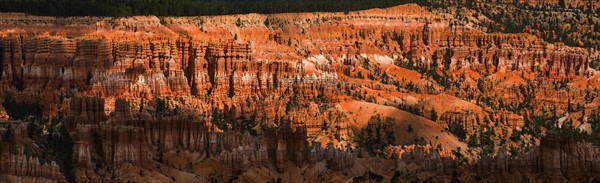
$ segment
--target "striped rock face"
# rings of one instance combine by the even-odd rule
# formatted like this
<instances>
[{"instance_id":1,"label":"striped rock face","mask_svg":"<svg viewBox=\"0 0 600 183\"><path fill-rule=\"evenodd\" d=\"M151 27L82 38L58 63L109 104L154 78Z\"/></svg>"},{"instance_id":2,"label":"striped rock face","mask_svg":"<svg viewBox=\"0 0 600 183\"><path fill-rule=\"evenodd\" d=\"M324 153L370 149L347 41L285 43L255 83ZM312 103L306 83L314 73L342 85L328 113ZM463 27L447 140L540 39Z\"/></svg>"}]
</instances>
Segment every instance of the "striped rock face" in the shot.
<instances>
[{"instance_id":1,"label":"striped rock face","mask_svg":"<svg viewBox=\"0 0 600 183\"><path fill-rule=\"evenodd\" d=\"M571 47L561 43L549 43L545 33L491 33L473 13L461 18L450 8L445 10L409 4L394 7L343 13L317 12L313 13L255 14L191 17L134 16L130 17L46 17L15 13L0 13L0 111L0 181L51 182L130 182L207 182L216 180L246 182L263 182L280 178L283 182L347 182L351 180L438 180L448 182L455 177L465 182L500 180L504 182L539 181L580 181L600 175L600 154L597 147L552 133L553 126L571 125L574 129L597 134L593 125L599 104L600 73L596 70L600 53L589 47ZM567 7L594 9L598 5L570 0ZM526 6L537 7L540 1L518 1Z\"/></svg>"}]
</instances>

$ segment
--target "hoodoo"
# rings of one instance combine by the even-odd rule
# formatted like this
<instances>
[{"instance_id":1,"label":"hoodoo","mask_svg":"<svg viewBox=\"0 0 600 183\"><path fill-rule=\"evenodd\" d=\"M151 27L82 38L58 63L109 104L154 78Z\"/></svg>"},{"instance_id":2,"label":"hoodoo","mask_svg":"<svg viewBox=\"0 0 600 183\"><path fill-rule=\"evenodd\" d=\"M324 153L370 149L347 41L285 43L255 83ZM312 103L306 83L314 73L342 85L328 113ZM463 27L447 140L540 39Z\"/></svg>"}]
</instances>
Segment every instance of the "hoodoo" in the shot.
<instances>
[{"instance_id":1,"label":"hoodoo","mask_svg":"<svg viewBox=\"0 0 600 183\"><path fill-rule=\"evenodd\" d=\"M600 20L597 13L600 4L590 1L430 1L349 12L317 12L199 16L82 16L68 17L39 16L22 13L0 13L0 182L457 182L591 182L600 180L600 98L600 82L598 42Z\"/></svg>"}]
</instances>

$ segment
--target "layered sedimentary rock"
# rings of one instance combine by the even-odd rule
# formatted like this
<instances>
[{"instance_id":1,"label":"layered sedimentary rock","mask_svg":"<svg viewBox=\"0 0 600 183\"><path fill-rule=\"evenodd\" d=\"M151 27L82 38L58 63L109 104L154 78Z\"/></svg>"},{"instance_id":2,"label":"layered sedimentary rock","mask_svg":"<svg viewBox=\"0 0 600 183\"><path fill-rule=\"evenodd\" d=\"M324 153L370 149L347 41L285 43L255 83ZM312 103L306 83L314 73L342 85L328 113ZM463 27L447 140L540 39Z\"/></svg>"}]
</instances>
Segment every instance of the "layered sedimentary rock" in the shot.
<instances>
[{"instance_id":1,"label":"layered sedimentary rock","mask_svg":"<svg viewBox=\"0 0 600 183\"><path fill-rule=\"evenodd\" d=\"M71 99L69 115L65 119L64 123L66 128L73 130L77 130L77 125L84 124L82 125L89 124L97 124L102 121L105 121L107 117L104 112L104 100L100 98L84 97L82 98L76 97Z\"/></svg>"},{"instance_id":2,"label":"layered sedimentary rock","mask_svg":"<svg viewBox=\"0 0 600 183\"><path fill-rule=\"evenodd\" d=\"M165 18L166 27L155 23L150 26L135 26L139 30L154 33L149 35L139 35L126 28L119 32L121 25L142 25L145 21L156 22L153 17L109 20L99 18L97 24L102 24L97 31L82 30L91 33L78 39L67 38L60 35L33 35L25 31L3 32L2 45L2 81L19 90L41 91L75 87L85 95L102 97L143 98L148 102L154 95L167 96L186 96L201 99L204 107L198 111L207 114L214 107L224 109L234 116L230 118L256 116L272 120L276 116L265 116L256 111L276 111L280 109L261 110L272 105L256 101L284 101L290 96L304 100L321 100L335 103L338 99L340 86L338 73L348 69L340 64L336 56L349 57L353 54L402 54L417 66L427 69L447 68L449 72L464 72L531 71L555 80L579 78L586 71L590 56L587 51L546 43L529 35L485 34L464 25L444 22L444 18L408 5L382 10L368 10L365 14L351 13L347 15L323 13L321 19L316 19L316 15L258 15L238 16L241 25L227 23L224 29L204 25L201 32L189 30L206 22L226 22L234 17L201 17L196 20L189 18ZM332 55L316 60L298 60L306 54L327 53ZM235 34L239 40L215 41L210 35L226 35ZM373 29L383 24L379 21L364 22L373 19L380 19L392 22L385 25L384 30ZM39 24L50 27L57 24L49 20ZM287 29L300 31L283 34L277 29ZM99 32L115 31L114 35L102 36ZM302 39L314 43L299 46ZM174 31L186 36L177 36L164 31ZM282 23L265 25L266 20ZM301 29L291 22L308 26ZM54 95L64 95L64 91L59 90ZM281 54L274 54L280 50L286 50ZM261 31L268 34L253 34ZM340 22L347 27L333 23ZM374 84L372 88L383 87ZM11 23L5 23L11 26L18 26ZM354 63L354 68L361 67Z\"/></svg>"},{"instance_id":3,"label":"layered sedimentary rock","mask_svg":"<svg viewBox=\"0 0 600 183\"><path fill-rule=\"evenodd\" d=\"M303 63L292 60L282 61L258 62L269 55L261 55L275 50L267 45L282 46L273 38L257 36L246 38L251 41L265 45L252 48L247 44L232 42L200 42L183 38L175 38L171 36L139 36L139 40L121 39L125 35L106 38L92 36L77 40L53 36L31 36L26 33L7 33L3 39L3 81L24 88L40 85L48 89L67 87L70 83L80 88L87 88L89 95L111 96L148 97L154 94L165 96L184 94L190 94L202 97L209 95L219 101L234 97L244 99L250 94L256 94L268 91L279 93L293 81L297 75L303 76L297 70L307 70ZM316 34L317 38L327 41L331 39L341 39L348 41L355 36L369 44L376 42L389 42L386 46L375 50L365 49L360 52L393 52L393 48L398 48L410 58L419 58L432 52L432 61L439 63L437 67L446 67L446 60L450 60L448 67L452 70L465 67L475 70L497 70L503 68L512 70L529 69L559 79L581 74L586 70L589 60L585 51L564 52L560 45L550 45L530 36L494 34L490 35L479 33L467 27L458 25L447 25L437 22L424 22L420 19L401 14L385 17L399 23L404 22L396 19L403 18L408 19L409 29L402 31L395 30L395 24L385 28L392 33L384 32L367 32L371 25L364 25L359 32L341 30L344 34L331 36ZM358 16L346 19L347 23L360 22L367 17ZM321 86L311 86L307 80L305 85L298 85L302 91L309 91L306 86L320 90ZM290 34L278 39L301 39L303 35ZM324 51L317 47L322 43L318 42L317 46L306 46L309 52ZM333 43L344 49L357 49L357 45L348 45ZM189 25L172 23L173 31L182 31L178 26L184 27ZM323 23L323 27L330 29L341 29L328 23ZM364 34L374 38L376 34L382 34L381 38L367 40ZM224 34L224 30L209 30L216 34ZM305 34L310 34L318 28L310 27ZM248 31L262 30L258 27L247 27ZM309 98L319 96L313 92L306 94ZM335 96L327 91L320 91L326 96ZM325 14L335 20L340 16ZM241 32L240 37L248 36L246 32ZM327 50L335 50L338 46L331 47ZM285 24L280 27L291 27L292 25ZM261 54L257 58L253 52ZM22 36L27 39L18 39Z\"/></svg>"},{"instance_id":4,"label":"layered sedimentary rock","mask_svg":"<svg viewBox=\"0 0 600 183\"><path fill-rule=\"evenodd\" d=\"M508 182L520 182L533 179L530 175L538 173L542 174L547 182L559 182L584 180L590 177L597 178L598 173L596 167L600 159L598 148L594 147L589 144L580 144L574 143L572 137L561 137L553 133L548 133L550 134L541 140L540 146L535 148L524 154L512 157L508 156L505 150L501 150L493 157L483 157L473 168L478 174L491 179L502 180Z\"/></svg>"},{"instance_id":5,"label":"layered sedimentary rock","mask_svg":"<svg viewBox=\"0 0 600 183\"><path fill-rule=\"evenodd\" d=\"M245 134L225 132L212 132L213 128L201 119L193 120L192 116L185 115L153 120L148 113L140 113L136 116L132 115L129 109L129 105L125 100L117 99L115 105L115 110L107 120L95 124L79 123L75 132L75 146L74 159L78 161L77 180L84 181L94 181L107 180L108 177L101 177L93 167L104 166L109 170L115 170L124 164L131 164L142 167L151 168L151 150L156 149L161 157L163 153L184 151L190 153L198 153L205 157L215 157L220 163L220 177L227 181L237 177L247 169L253 167L262 167L271 164L284 169L287 163L293 163L303 165L307 162L314 163L325 161L337 170L352 166L352 154L335 148L331 143L326 149L316 142L310 147L305 129L299 127L293 131L289 127L278 130L269 130L262 139ZM121 177L120 172L110 172L111 176ZM94 158L94 154L101 155L100 159ZM97 161L104 162L101 166ZM96 99L102 104L102 99ZM100 143L98 147L95 143Z\"/></svg>"},{"instance_id":6,"label":"layered sedimentary rock","mask_svg":"<svg viewBox=\"0 0 600 183\"><path fill-rule=\"evenodd\" d=\"M489 1L428 1L428 3L433 3L436 7L434 11L447 12L455 15L464 17L463 22L481 26L482 30L493 32L501 31L522 32L536 35L552 42L564 42L568 45L575 46L598 48L598 40L594 38L598 35L597 26L600 20L597 16L597 13L600 8L600 2L591 0L581 0L565 1L561 0L539 1L508 1L502 0L498 1L494 0ZM554 29L552 25L558 20L563 23Z\"/></svg>"},{"instance_id":7,"label":"layered sedimentary rock","mask_svg":"<svg viewBox=\"0 0 600 183\"><path fill-rule=\"evenodd\" d=\"M457 34L444 34L439 40L438 45L445 48L438 48L433 55L433 62L437 62L439 67L448 67L451 71L464 68L477 71L495 71L502 70L515 71L524 70L533 73L538 72L555 79L571 78L578 75L582 75L587 68L587 62L591 61L587 57L585 52L575 53L560 53L553 50L561 50L561 45L549 45L532 36L520 35L489 35L485 34L465 36L457 36Z\"/></svg>"},{"instance_id":8,"label":"layered sedimentary rock","mask_svg":"<svg viewBox=\"0 0 600 183\"><path fill-rule=\"evenodd\" d=\"M439 119L439 123L446 124L450 125L455 123L460 125L466 129L470 131L472 131L482 122L478 122L479 118L471 112L465 111L463 112L447 112L440 115Z\"/></svg>"},{"instance_id":9,"label":"layered sedimentary rock","mask_svg":"<svg viewBox=\"0 0 600 183\"><path fill-rule=\"evenodd\" d=\"M101 180L94 169L96 166L92 162L92 155L95 146L93 136L94 135L92 129L93 125L78 125L76 130L76 134L77 134L74 138L74 142L73 159L77 164L76 175L80 180L97 181Z\"/></svg>"},{"instance_id":10,"label":"layered sedimentary rock","mask_svg":"<svg viewBox=\"0 0 600 183\"><path fill-rule=\"evenodd\" d=\"M18 121L2 121L0 124L0 173L1 171L0 180L5 181L11 181L10 176L15 176L23 180L32 180L43 182L66 182L65 178L58 164L54 161L48 161L42 158L24 154L25 146L32 143L28 136L26 124Z\"/></svg>"},{"instance_id":11,"label":"layered sedimentary rock","mask_svg":"<svg viewBox=\"0 0 600 183\"><path fill-rule=\"evenodd\" d=\"M7 147L2 144L2 166L11 167L9 175L64 180L54 163L36 164L37 160L24 155L39 143L44 148L44 138L51 135L48 129L66 128L73 141L73 159L76 163L75 180L82 182L143 181L207 181L215 179L229 181L277 179L292 182L328 181L344 182L367 175L371 180L373 171L390 180L400 171L405 178L426 177L447 181L455 175L468 182L476 174L489 181L516 182L523 180L517 173L535 181L540 175L555 181L580 180L598 175L597 149L551 136L542 140L540 147L512 159L500 146L515 147L521 142L505 142L512 133L530 130L536 116L566 115L562 123L586 125L597 92L598 72L589 66L599 58L598 52L548 42L529 34L486 33L448 14L432 12L413 4L389 8L343 13L305 13L262 15L257 14L197 17L164 17L145 16L113 18L72 17L68 18L39 17L20 14L3 14L0 22L0 97L37 104L45 111L38 116L0 109L0 120L7 116L42 121L29 116L51 119L49 123L38 123L41 134L34 139L20 138L29 132L19 128ZM362 133L371 138L386 142L387 148L367 149L356 141ZM466 130L461 142L445 126L456 124ZM491 143L481 147L481 140L471 134L488 133ZM572 1L563 7L585 7L594 9L595 5ZM476 158L487 146L492 153L499 151L495 157ZM535 145L533 134L526 134L527 145ZM466 168L460 166L469 160L476 165ZM391 162L397 165L381 165L376 162ZM537 6L537 2L521 1L532 6ZM313 177L307 180L293 177Z\"/></svg>"}]
</instances>

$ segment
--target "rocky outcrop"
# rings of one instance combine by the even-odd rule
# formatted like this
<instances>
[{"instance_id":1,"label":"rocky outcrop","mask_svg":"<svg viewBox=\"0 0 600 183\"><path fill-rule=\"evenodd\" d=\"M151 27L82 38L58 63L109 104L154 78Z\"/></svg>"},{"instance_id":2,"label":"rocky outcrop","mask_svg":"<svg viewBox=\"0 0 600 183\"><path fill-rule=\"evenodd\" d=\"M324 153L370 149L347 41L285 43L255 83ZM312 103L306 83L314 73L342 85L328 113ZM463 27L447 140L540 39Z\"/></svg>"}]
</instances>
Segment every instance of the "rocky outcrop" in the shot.
<instances>
[{"instance_id":1,"label":"rocky outcrop","mask_svg":"<svg viewBox=\"0 0 600 183\"><path fill-rule=\"evenodd\" d=\"M531 179L526 175L538 174L543 175L545 181L552 182L558 182L584 180L591 177L597 177L598 171L591 166L597 164L600 157L600 153L599 149L588 144L580 144L574 143L572 137L560 137L558 134L550 133L540 141L540 148L535 148L524 154L511 157L507 155L506 151L502 149L497 153L495 157L483 157L473 168L478 174L489 179L503 180L509 182L520 182L524 179Z\"/></svg>"},{"instance_id":2,"label":"rocky outcrop","mask_svg":"<svg viewBox=\"0 0 600 183\"><path fill-rule=\"evenodd\" d=\"M79 181L89 181L93 182L102 181L95 169L97 165L94 164L92 158L95 151L96 144L94 144L95 136L93 127L97 127L97 125L87 124L76 125L78 126L75 132L74 143L74 149L73 158L76 163L76 176Z\"/></svg>"},{"instance_id":3,"label":"rocky outcrop","mask_svg":"<svg viewBox=\"0 0 600 183\"><path fill-rule=\"evenodd\" d=\"M481 123L480 119L476 114L471 111L465 111L459 112L453 111L449 111L440 115L438 119L438 122L442 124L448 125L453 124L457 124L461 126L469 132L473 132L473 131L477 130Z\"/></svg>"},{"instance_id":4,"label":"rocky outcrop","mask_svg":"<svg viewBox=\"0 0 600 183\"><path fill-rule=\"evenodd\" d=\"M104 112L104 108L105 103L103 99L99 98L85 97L75 97L71 99L70 108L69 114L65 118L63 122L66 128L72 131L76 130L78 125L95 124L99 124L99 122L105 121L107 118Z\"/></svg>"},{"instance_id":5,"label":"rocky outcrop","mask_svg":"<svg viewBox=\"0 0 600 183\"><path fill-rule=\"evenodd\" d=\"M497 122L501 124L505 125L509 127L520 127L524 125L524 120L523 116L520 116L505 110L501 110L490 114L490 121Z\"/></svg>"},{"instance_id":6,"label":"rocky outcrop","mask_svg":"<svg viewBox=\"0 0 600 183\"><path fill-rule=\"evenodd\" d=\"M457 36L457 34L446 34L439 39L438 45L443 48L438 48L433 55L433 61L438 63L438 67L448 67L451 71L466 68L473 70L486 72L502 70L515 71L524 70L530 72L543 74L547 77L555 79L573 78L584 73L590 60L584 52L577 53L558 51L563 48L559 45L550 45L530 36L519 35L487 34L476 34L468 36Z\"/></svg>"},{"instance_id":7,"label":"rocky outcrop","mask_svg":"<svg viewBox=\"0 0 600 183\"><path fill-rule=\"evenodd\" d=\"M59 165L53 161L49 163L45 162L41 163L39 158L30 156L11 154L3 150L2 157L2 171L5 177L10 175L25 178L32 178L38 181L61 182L66 182L63 175L60 171ZM2 148L8 148L8 145L4 144Z\"/></svg>"},{"instance_id":8,"label":"rocky outcrop","mask_svg":"<svg viewBox=\"0 0 600 183\"><path fill-rule=\"evenodd\" d=\"M25 146L32 143L32 140L28 137L27 128L23 122L13 121L3 121L0 125L0 173L1 171L0 180L6 181L10 181L10 176L16 176L23 180L27 179L46 182L66 182L65 176L63 175L59 166L55 161L51 161L38 157L27 155L24 152Z\"/></svg>"},{"instance_id":9,"label":"rocky outcrop","mask_svg":"<svg viewBox=\"0 0 600 183\"><path fill-rule=\"evenodd\" d=\"M95 124L85 123L78 124L75 133L75 149L74 158L78 163L77 175L79 181L88 181L109 180L100 175L94 167L103 166L108 170L115 170L127 163L147 168L152 160L151 150L156 150L159 156L165 153L182 151L192 153L199 153L204 157L215 157L220 163L220 176L225 180L230 180L240 175L245 170L252 167L262 167L272 163L283 170L288 163L303 165L307 162L315 163L325 161L338 171L353 165L352 154L336 148L331 144L324 150L318 142L309 147L305 128L297 127L293 132L289 126L276 130L269 130L262 139L245 134L229 132L212 132L216 130L201 119L193 120L194 116L184 115L154 119L145 111L134 116L129 109L129 103L122 99L117 99L115 103L115 109L108 119ZM120 177L120 172L110 172L110 175ZM100 159L94 158L94 154L100 155ZM105 162L100 165L96 162Z\"/></svg>"},{"instance_id":10,"label":"rocky outcrop","mask_svg":"<svg viewBox=\"0 0 600 183\"><path fill-rule=\"evenodd\" d=\"M430 172L436 172L447 175L458 168L457 164L454 161L456 157L450 152L446 150L446 151L441 152L437 149L433 148L429 146L415 146L399 147L390 147L385 150L394 158L399 159L404 162L408 164L412 163L421 166L421 171Z\"/></svg>"},{"instance_id":11,"label":"rocky outcrop","mask_svg":"<svg viewBox=\"0 0 600 183\"><path fill-rule=\"evenodd\" d=\"M144 128L125 126L100 126L98 133L99 138L102 139L102 149L105 156L104 159L108 166L117 166L126 163L132 163L141 166L146 166L151 158L148 148L148 144L144 135Z\"/></svg>"},{"instance_id":12,"label":"rocky outcrop","mask_svg":"<svg viewBox=\"0 0 600 183\"><path fill-rule=\"evenodd\" d=\"M259 141L258 144L248 143L233 149L230 151L226 151L218 155L217 157L220 163L221 178L224 180L231 180L241 174L246 170L252 167L261 167L267 165L268 161L266 143Z\"/></svg>"},{"instance_id":13,"label":"rocky outcrop","mask_svg":"<svg viewBox=\"0 0 600 183\"><path fill-rule=\"evenodd\" d=\"M218 157L221 163L222 178L228 180L241 174L247 168L265 166L268 162L276 167L278 171L285 171L292 163L301 166L325 161L332 170L339 171L352 167L354 163L354 154L334 147L332 142L325 149L318 141L309 146L305 132L302 128L297 128L296 131L291 132L289 127L285 127L277 131L271 131L265 135L265 139L256 144L252 143L240 146L230 151L221 154Z\"/></svg>"},{"instance_id":14,"label":"rocky outcrop","mask_svg":"<svg viewBox=\"0 0 600 183\"><path fill-rule=\"evenodd\" d=\"M591 47L598 49L598 40L593 38L598 35L597 27L589 25L597 25L600 20L595 14L600 8L600 2L592 0L545 0L541 1L533 0L521 0L517 1L505 0L493 0L471 1L457 0L459 1L428 1L428 3L433 3L436 11L450 13L463 18L463 22L480 26L480 29L492 32L522 32L536 35L552 42L563 42L570 46ZM552 28L552 24L557 21L562 22L561 26Z\"/></svg>"},{"instance_id":15,"label":"rocky outcrop","mask_svg":"<svg viewBox=\"0 0 600 183\"><path fill-rule=\"evenodd\" d=\"M340 101L340 91L349 85L364 86L374 89L397 90L386 84L346 81L346 76L337 76L347 70L366 69L369 76L375 75L362 62L378 55L388 55L402 62L410 62L412 66L426 70L439 69L460 77L462 72L467 79L475 80L478 75L503 71L532 72L555 81L584 77L592 56L588 51L545 42L530 35L520 34L486 34L458 22L451 21L442 15L430 13L415 5L406 5L392 8L351 13L347 15L332 13L285 15L248 15L192 18L186 17L160 17L101 18L86 20L95 23L83 23L85 18L76 17L63 22L46 17L24 16L13 14L7 17L4 25L28 27L14 22L32 20L50 28L63 27L64 33L33 34L27 31L3 31L0 45L2 72L0 80L8 87L31 92L52 95L46 103L58 103L62 97L69 96L74 92L81 96L92 96L102 98L142 99L146 106L154 96L171 97L181 97L193 102L199 113L210 114L214 108L225 111L230 119L255 117L258 121L274 121L285 116L281 106L292 98L304 101L318 101L333 103ZM73 33L73 29L87 26L97 30L81 29L85 35ZM416 83L423 89L435 87L421 83ZM318 125L310 125L311 137ZM278 29L296 30L285 34ZM201 31L191 31L191 27L201 27ZM274 21L266 27L265 20ZM114 33L104 37L104 32ZM163 18L165 26L158 20ZM402 87L407 88L407 84L403 82Z\"/></svg>"},{"instance_id":16,"label":"rocky outcrop","mask_svg":"<svg viewBox=\"0 0 600 183\"><path fill-rule=\"evenodd\" d=\"M444 125L459 124L472 134L489 127L492 140L509 141L503 135L525 127L530 117L549 114L548 107L556 113L567 111L583 125L592 107L598 74L591 65L599 54L592 50L548 43L530 34L486 33L448 14L432 12L413 4L389 8L343 13L312 13L191 17L165 17L143 16L111 18L76 17L66 18L42 17L19 14L2 14L0 21L0 97L17 99L40 105L44 110L44 116L23 115L25 119L55 119L48 124L39 122L41 131L63 125L74 141L75 174L79 182L107 182L139 179L145 181L159 179L208 181L211 177L233 182L239 178L274 178L278 176L295 183L296 170L302 169L302 176L314 176L324 182L348 181L358 175L384 174L386 179L394 177L389 172L406 169L422 178L428 176L444 181L457 172L463 176L477 175L489 181L514 182L541 176L558 181L579 181L596 175L600 169L597 149L552 136L542 139L541 146L519 156L511 157L503 149L495 156L471 161L477 165L464 169L460 166L481 152L482 148L444 149L430 140L443 140L452 147L468 147L453 135L424 133L423 129L434 129L445 134ZM43 151L45 133L31 140L25 136L30 131L15 127L8 148L2 145L2 166L12 167L9 175L63 180L56 166L46 160L38 165L35 158L30 158L28 148ZM365 153L351 137L363 129L370 130L386 141L373 152ZM399 159L388 161L409 166L371 166L372 162L366 162L372 154ZM563 8L589 6L571 0ZM526 136L527 145L535 145L537 138ZM508 1L476 1L477 6L490 2L504 4ZM542 2L518 1L535 7ZM521 142L491 143L511 146ZM417 147L405 143L423 143ZM5 134L8 128L2 127L0 133ZM0 120L5 112L0 107ZM341 105L362 105L355 108ZM448 105L459 106L449 110ZM408 130L399 132L399 126Z\"/></svg>"}]
</instances>

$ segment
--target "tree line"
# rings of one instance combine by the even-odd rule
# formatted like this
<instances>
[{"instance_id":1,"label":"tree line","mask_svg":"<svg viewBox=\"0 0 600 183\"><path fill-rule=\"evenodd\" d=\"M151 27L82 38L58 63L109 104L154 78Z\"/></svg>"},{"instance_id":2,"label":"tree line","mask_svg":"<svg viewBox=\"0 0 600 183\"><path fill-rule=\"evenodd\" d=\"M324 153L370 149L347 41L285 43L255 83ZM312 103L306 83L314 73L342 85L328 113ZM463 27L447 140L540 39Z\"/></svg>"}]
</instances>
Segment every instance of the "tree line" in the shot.
<instances>
[{"instance_id":1,"label":"tree line","mask_svg":"<svg viewBox=\"0 0 600 183\"><path fill-rule=\"evenodd\" d=\"M416 2L416 0L248 0L244 1L240 0L0 0L0 12L22 12L34 15L57 16L121 16L144 15L169 16L191 16L214 15L236 14L259 13L265 14L274 13L299 12L344 12L375 8L384 8L412 2Z\"/></svg>"}]
</instances>

